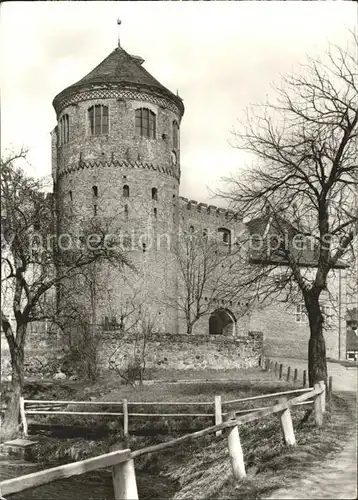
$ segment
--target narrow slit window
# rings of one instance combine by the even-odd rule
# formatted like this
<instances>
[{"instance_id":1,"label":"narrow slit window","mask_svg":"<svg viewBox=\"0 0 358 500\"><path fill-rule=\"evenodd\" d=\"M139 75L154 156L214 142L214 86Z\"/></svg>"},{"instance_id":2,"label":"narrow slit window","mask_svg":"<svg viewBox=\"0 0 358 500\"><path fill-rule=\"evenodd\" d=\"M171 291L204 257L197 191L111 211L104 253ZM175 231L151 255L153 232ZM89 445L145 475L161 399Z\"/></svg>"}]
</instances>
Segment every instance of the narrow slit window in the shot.
<instances>
[{"instance_id":1,"label":"narrow slit window","mask_svg":"<svg viewBox=\"0 0 358 500\"><path fill-rule=\"evenodd\" d=\"M94 214L96 217L97 213L97 205L94 205Z\"/></svg>"},{"instance_id":2,"label":"narrow slit window","mask_svg":"<svg viewBox=\"0 0 358 500\"><path fill-rule=\"evenodd\" d=\"M155 206L154 211L154 217L157 218L157 209Z\"/></svg>"},{"instance_id":3,"label":"narrow slit window","mask_svg":"<svg viewBox=\"0 0 358 500\"><path fill-rule=\"evenodd\" d=\"M158 195L157 188L153 187L152 190L152 199L156 201L158 201Z\"/></svg>"},{"instance_id":4,"label":"narrow slit window","mask_svg":"<svg viewBox=\"0 0 358 500\"><path fill-rule=\"evenodd\" d=\"M128 213L129 213L128 209L128 205L125 205L124 207L125 217L127 221L128 219Z\"/></svg>"},{"instance_id":5,"label":"narrow slit window","mask_svg":"<svg viewBox=\"0 0 358 500\"><path fill-rule=\"evenodd\" d=\"M71 203L73 200L73 194L71 189L69 192L69 196Z\"/></svg>"},{"instance_id":6,"label":"narrow slit window","mask_svg":"<svg viewBox=\"0 0 358 500\"><path fill-rule=\"evenodd\" d=\"M129 198L129 187L128 185L124 185L123 188L123 197L125 198Z\"/></svg>"},{"instance_id":7,"label":"narrow slit window","mask_svg":"<svg viewBox=\"0 0 358 500\"><path fill-rule=\"evenodd\" d=\"M142 248L144 254L146 251L146 243L142 243Z\"/></svg>"},{"instance_id":8,"label":"narrow slit window","mask_svg":"<svg viewBox=\"0 0 358 500\"><path fill-rule=\"evenodd\" d=\"M178 149L179 147L179 128L178 123L177 121L173 121L172 126L173 143L173 147L174 149Z\"/></svg>"},{"instance_id":9,"label":"narrow slit window","mask_svg":"<svg viewBox=\"0 0 358 500\"><path fill-rule=\"evenodd\" d=\"M94 186L92 186L93 195L94 197L98 197L98 188L95 184Z\"/></svg>"}]
</instances>

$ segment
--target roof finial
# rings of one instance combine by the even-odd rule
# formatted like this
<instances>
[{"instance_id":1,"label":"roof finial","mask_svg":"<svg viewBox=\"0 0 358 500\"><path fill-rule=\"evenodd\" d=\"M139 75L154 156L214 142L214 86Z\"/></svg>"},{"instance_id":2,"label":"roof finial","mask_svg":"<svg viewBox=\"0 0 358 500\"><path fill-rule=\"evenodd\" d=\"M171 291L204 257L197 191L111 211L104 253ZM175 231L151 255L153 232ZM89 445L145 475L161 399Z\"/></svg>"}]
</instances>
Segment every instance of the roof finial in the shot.
<instances>
[{"instance_id":1,"label":"roof finial","mask_svg":"<svg viewBox=\"0 0 358 500\"><path fill-rule=\"evenodd\" d=\"M122 21L118 18L117 20L118 30L118 47L122 46L120 44L120 33L119 26L120 26Z\"/></svg>"}]
</instances>

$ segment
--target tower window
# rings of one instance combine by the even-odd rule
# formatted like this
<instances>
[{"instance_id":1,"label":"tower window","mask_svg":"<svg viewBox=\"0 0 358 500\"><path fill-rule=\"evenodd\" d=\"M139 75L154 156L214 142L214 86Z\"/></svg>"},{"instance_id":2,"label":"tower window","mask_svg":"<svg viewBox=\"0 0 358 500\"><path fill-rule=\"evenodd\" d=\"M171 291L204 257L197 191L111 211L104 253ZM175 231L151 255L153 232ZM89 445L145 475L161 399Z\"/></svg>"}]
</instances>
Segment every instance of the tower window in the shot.
<instances>
[{"instance_id":1,"label":"tower window","mask_svg":"<svg viewBox=\"0 0 358 500\"><path fill-rule=\"evenodd\" d=\"M173 143L173 147L174 149L178 149L179 147L179 127L177 121L173 121L172 126Z\"/></svg>"},{"instance_id":2,"label":"tower window","mask_svg":"<svg viewBox=\"0 0 358 500\"><path fill-rule=\"evenodd\" d=\"M146 251L146 243L142 243L142 248L144 254Z\"/></svg>"},{"instance_id":3,"label":"tower window","mask_svg":"<svg viewBox=\"0 0 358 500\"><path fill-rule=\"evenodd\" d=\"M158 195L157 188L153 187L152 190L152 199L156 201L158 201Z\"/></svg>"},{"instance_id":4,"label":"tower window","mask_svg":"<svg viewBox=\"0 0 358 500\"><path fill-rule=\"evenodd\" d=\"M125 217L127 221L128 219L128 205L125 205L124 207Z\"/></svg>"},{"instance_id":5,"label":"tower window","mask_svg":"<svg viewBox=\"0 0 358 500\"><path fill-rule=\"evenodd\" d=\"M94 216L98 215L97 214L97 205L94 205L93 209L94 207Z\"/></svg>"},{"instance_id":6,"label":"tower window","mask_svg":"<svg viewBox=\"0 0 358 500\"><path fill-rule=\"evenodd\" d=\"M64 115L63 115L59 122L60 142L61 145L66 143L69 142L69 118L67 114L66 114Z\"/></svg>"},{"instance_id":7,"label":"tower window","mask_svg":"<svg viewBox=\"0 0 358 500\"><path fill-rule=\"evenodd\" d=\"M194 226L191 225L189 228L189 232L192 233L194 233Z\"/></svg>"},{"instance_id":8,"label":"tower window","mask_svg":"<svg viewBox=\"0 0 358 500\"><path fill-rule=\"evenodd\" d=\"M157 209L155 206L154 211L154 217L157 218Z\"/></svg>"},{"instance_id":9,"label":"tower window","mask_svg":"<svg viewBox=\"0 0 358 500\"><path fill-rule=\"evenodd\" d=\"M129 198L129 187L128 185L124 185L123 188L123 197L125 198Z\"/></svg>"},{"instance_id":10,"label":"tower window","mask_svg":"<svg viewBox=\"0 0 358 500\"><path fill-rule=\"evenodd\" d=\"M69 192L69 196L71 203L73 200L73 194L71 189Z\"/></svg>"},{"instance_id":11,"label":"tower window","mask_svg":"<svg viewBox=\"0 0 358 500\"><path fill-rule=\"evenodd\" d=\"M135 133L140 136L145 137L152 139L156 139L156 117L155 113L150 110L146 108L140 108L135 110Z\"/></svg>"},{"instance_id":12,"label":"tower window","mask_svg":"<svg viewBox=\"0 0 358 500\"><path fill-rule=\"evenodd\" d=\"M95 105L90 107L88 111L89 121L90 125L91 135L95 135L108 134L109 126L108 127L109 122L108 115L108 107L103 105Z\"/></svg>"},{"instance_id":13,"label":"tower window","mask_svg":"<svg viewBox=\"0 0 358 500\"><path fill-rule=\"evenodd\" d=\"M93 196L96 197L98 196L98 187L94 185L93 187L92 185Z\"/></svg>"}]
</instances>

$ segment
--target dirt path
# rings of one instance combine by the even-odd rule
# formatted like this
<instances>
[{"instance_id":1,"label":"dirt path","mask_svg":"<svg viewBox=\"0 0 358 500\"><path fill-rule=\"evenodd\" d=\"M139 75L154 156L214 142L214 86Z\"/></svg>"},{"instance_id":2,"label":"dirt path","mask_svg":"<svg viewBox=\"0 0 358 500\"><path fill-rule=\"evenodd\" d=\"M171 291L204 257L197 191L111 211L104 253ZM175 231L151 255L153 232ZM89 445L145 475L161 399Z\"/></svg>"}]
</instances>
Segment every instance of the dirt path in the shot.
<instances>
[{"instance_id":1,"label":"dirt path","mask_svg":"<svg viewBox=\"0 0 358 500\"><path fill-rule=\"evenodd\" d=\"M276 490L268 499L275 499L357 499L357 467L356 444L354 441L346 446L343 451L332 460L325 462L324 466L317 467L312 469L308 477L293 484L291 488L287 488Z\"/></svg>"},{"instance_id":2,"label":"dirt path","mask_svg":"<svg viewBox=\"0 0 358 500\"><path fill-rule=\"evenodd\" d=\"M349 419L343 412L339 417L342 425L351 427L350 434L351 438L344 445L342 450L322 463L312 468L305 478L299 479L286 488L281 488L275 491L268 499L357 499L357 447L356 426L352 425L352 415ZM356 397L354 394L346 395L351 401L351 405L353 416L356 416Z\"/></svg>"}]
</instances>

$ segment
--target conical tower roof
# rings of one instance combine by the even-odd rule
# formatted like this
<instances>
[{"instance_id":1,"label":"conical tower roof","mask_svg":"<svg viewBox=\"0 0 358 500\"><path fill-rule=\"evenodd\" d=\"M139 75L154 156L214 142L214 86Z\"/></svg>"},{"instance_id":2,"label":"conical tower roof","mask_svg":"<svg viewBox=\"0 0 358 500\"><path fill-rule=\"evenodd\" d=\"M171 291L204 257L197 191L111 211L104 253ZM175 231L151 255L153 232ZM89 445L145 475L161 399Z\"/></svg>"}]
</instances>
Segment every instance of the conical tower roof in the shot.
<instances>
[{"instance_id":1,"label":"conical tower roof","mask_svg":"<svg viewBox=\"0 0 358 500\"><path fill-rule=\"evenodd\" d=\"M57 95L53 100L53 104L56 110L60 102L65 98L82 90L87 90L94 86L107 85L125 88L134 88L143 90L163 96L173 101L178 107L183 115L184 111L184 106L181 98L166 88L147 71L142 65L144 61L142 58L128 54L122 47L116 47L103 61L84 77L76 83L68 87Z\"/></svg>"}]
</instances>

